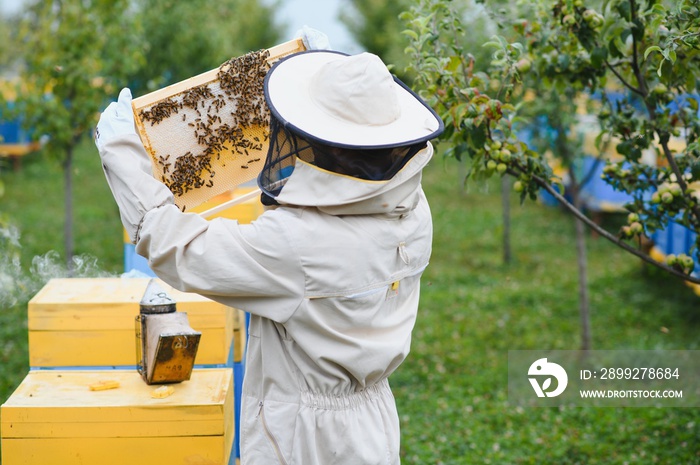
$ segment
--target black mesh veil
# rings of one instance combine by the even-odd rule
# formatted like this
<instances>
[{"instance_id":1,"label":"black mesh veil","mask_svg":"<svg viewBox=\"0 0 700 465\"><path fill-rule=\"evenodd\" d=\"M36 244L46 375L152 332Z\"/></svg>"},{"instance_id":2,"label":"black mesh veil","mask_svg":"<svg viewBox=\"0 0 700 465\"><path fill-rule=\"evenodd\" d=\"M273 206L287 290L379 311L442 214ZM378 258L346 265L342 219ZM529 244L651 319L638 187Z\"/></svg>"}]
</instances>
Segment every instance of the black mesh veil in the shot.
<instances>
[{"instance_id":1,"label":"black mesh veil","mask_svg":"<svg viewBox=\"0 0 700 465\"><path fill-rule=\"evenodd\" d=\"M270 145L265 164L258 178L258 183L264 194L273 198L277 197L294 169L297 158L328 171L365 180L378 181L391 179L412 157L428 144L424 141L409 146L382 148L346 148L325 144L309 138L305 138L281 124L273 114L271 118Z\"/></svg>"}]
</instances>

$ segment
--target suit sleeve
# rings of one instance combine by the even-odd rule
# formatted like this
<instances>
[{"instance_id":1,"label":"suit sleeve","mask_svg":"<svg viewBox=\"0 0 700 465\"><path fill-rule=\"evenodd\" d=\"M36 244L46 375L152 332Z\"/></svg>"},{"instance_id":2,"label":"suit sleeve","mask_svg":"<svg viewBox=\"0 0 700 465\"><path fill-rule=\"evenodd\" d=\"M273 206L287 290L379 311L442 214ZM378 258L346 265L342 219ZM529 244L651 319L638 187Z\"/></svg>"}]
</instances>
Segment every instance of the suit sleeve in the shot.
<instances>
[{"instance_id":1,"label":"suit sleeve","mask_svg":"<svg viewBox=\"0 0 700 465\"><path fill-rule=\"evenodd\" d=\"M292 245L288 223L297 219L292 212L272 211L262 216L251 225L239 225L236 220L218 219L208 221L195 214L181 212L174 203L174 197L167 187L152 176L151 162L137 134L114 137L101 148L100 153L106 178L118 205L122 222L138 253L148 259L150 267L159 278L179 290L197 293L228 305L281 322L286 321L300 304L305 292L305 279L297 248Z\"/></svg>"},{"instance_id":2,"label":"suit sleeve","mask_svg":"<svg viewBox=\"0 0 700 465\"><path fill-rule=\"evenodd\" d=\"M282 210L274 210L265 213L250 225L241 225L235 220L220 218L208 221L195 214L181 212L175 205L167 205L152 210L145 214L135 251L148 259L150 268L165 282L182 291L197 293L230 306L283 323L291 316L300 304L305 295L305 276L299 257L298 248L294 246L288 223L297 219L293 213Z\"/></svg>"},{"instance_id":3,"label":"suit sleeve","mask_svg":"<svg viewBox=\"0 0 700 465\"><path fill-rule=\"evenodd\" d=\"M152 174L151 162L137 134L131 134L114 137L99 150L104 172L108 183L119 209L122 222L132 243L136 242L138 234L144 215L150 210L163 205L174 204L174 199L172 194L165 185L154 178Z\"/></svg>"}]
</instances>

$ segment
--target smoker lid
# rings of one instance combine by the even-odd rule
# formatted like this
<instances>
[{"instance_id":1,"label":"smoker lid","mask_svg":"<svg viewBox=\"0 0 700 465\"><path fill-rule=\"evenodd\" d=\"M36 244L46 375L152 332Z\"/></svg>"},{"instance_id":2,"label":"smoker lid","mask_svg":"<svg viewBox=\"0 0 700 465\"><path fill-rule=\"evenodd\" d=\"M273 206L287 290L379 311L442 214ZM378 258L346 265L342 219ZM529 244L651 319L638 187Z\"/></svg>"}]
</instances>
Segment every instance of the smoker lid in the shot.
<instances>
[{"instance_id":1,"label":"smoker lid","mask_svg":"<svg viewBox=\"0 0 700 465\"><path fill-rule=\"evenodd\" d=\"M176 311L176 303L165 291L154 278L149 283L140 302L140 313L145 314L150 314L171 313Z\"/></svg>"}]
</instances>

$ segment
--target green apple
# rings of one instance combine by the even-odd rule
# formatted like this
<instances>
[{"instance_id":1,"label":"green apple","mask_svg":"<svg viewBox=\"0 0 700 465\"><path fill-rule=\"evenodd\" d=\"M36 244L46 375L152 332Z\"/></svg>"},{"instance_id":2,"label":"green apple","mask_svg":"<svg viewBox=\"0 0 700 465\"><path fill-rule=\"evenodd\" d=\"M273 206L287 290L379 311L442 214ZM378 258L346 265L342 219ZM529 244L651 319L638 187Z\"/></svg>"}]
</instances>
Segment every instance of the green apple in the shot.
<instances>
[{"instance_id":1,"label":"green apple","mask_svg":"<svg viewBox=\"0 0 700 465\"><path fill-rule=\"evenodd\" d=\"M666 94L668 91L668 87L662 83L657 83L652 89L652 93L658 96Z\"/></svg>"},{"instance_id":2,"label":"green apple","mask_svg":"<svg viewBox=\"0 0 700 465\"><path fill-rule=\"evenodd\" d=\"M515 68L516 68L518 72L523 73L523 74L529 72L531 69L532 65L531 61L526 58L522 58L515 63Z\"/></svg>"},{"instance_id":3,"label":"green apple","mask_svg":"<svg viewBox=\"0 0 700 465\"><path fill-rule=\"evenodd\" d=\"M630 231L634 234L639 234L643 233L644 230L642 224L637 221L635 221L629 225L630 229Z\"/></svg>"},{"instance_id":4,"label":"green apple","mask_svg":"<svg viewBox=\"0 0 700 465\"><path fill-rule=\"evenodd\" d=\"M690 256L683 254L682 257L679 257L679 263L684 269L688 270L692 270L694 267L695 263L693 259Z\"/></svg>"}]
</instances>

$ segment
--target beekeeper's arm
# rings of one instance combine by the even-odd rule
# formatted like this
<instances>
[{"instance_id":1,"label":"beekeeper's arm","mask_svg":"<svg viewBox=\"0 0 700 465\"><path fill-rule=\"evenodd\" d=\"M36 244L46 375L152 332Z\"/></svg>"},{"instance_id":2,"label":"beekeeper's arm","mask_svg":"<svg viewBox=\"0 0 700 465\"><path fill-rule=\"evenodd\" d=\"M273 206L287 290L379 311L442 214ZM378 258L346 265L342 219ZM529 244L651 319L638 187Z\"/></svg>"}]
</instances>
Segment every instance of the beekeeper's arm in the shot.
<instances>
[{"instance_id":1,"label":"beekeeper's arm","mask_svg":"<svg viewBox=\"0 0 700 465\"><path fill-rule=\"evenodd\" d=\"M108 183L118 205L122 222L138 253L146 257L152 270L167 283L180 290L198 293L230 306L234 306L279 321L285 321L300 304L304 292L304 276L297 259L298 254L285 231L285 214L264 215L252 225L238 225L237 221L220 219L209 222L194 213L183 214L174 203L174 197L167 187L152 176L151 162L135 130L130 90L123 89L117 102L110 104L101 117L96 130L96 142Z\"/></svg>"}]
</instances>

